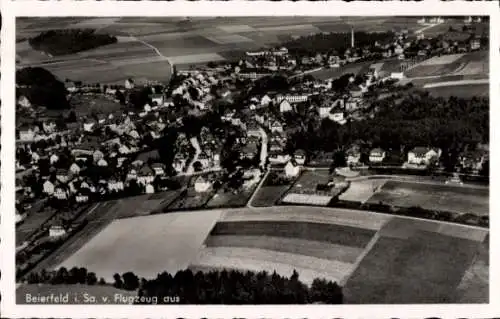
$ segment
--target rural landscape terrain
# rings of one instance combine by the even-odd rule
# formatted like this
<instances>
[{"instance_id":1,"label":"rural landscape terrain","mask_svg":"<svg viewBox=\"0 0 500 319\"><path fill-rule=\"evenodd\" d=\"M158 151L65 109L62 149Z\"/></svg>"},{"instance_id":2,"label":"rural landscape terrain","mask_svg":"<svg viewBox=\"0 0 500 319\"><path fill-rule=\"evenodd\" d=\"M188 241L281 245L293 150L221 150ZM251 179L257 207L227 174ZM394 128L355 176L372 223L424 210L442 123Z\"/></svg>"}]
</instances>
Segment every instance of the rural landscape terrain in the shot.
<instances>
[{"instance_id":1,"label":"rural landscape terrain","mask_svg":"<svg viewBox=\"0 0 500 319\"><path fill-rule=\"evenodd\" d=\"M63 303L132 304L171 303L227 304L294 303L360 304L489 303L489 20L485 17L178 17L137 17L117 18L69 17L16 19L17 104L16 113L16 257L17 303ZM42 299L47 296L77 296L71 300Z\"/></svg>"}]
</instances>

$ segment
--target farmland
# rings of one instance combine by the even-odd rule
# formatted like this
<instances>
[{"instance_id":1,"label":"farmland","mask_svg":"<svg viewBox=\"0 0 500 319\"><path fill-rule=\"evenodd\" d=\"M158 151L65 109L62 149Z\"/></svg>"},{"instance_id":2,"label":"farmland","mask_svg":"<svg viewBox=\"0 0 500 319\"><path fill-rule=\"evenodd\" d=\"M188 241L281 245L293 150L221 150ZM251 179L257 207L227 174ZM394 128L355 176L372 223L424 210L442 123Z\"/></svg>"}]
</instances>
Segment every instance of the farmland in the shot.
<instances>
[{"instance_id":1,"label":"farmland","mask_svg":"<svg viewBox=\"0 0 500 319\"><path fill-rule=\"evenodd\" d=\"M462 75L466 76L473 75L481 75L485 78L488 78L489 68L489 59L487 51L472 52L474 53L444 55L439 57L435 57L425 60L404 73L410 79L416 78L453 75Z\"/></svg>"},{"instance_id":2,"label":"farmland","mask_svg":"<svg viewBox=\"0 0 500 319\"><path fill-rule=\"evenodd\" d=\"M416 183L397 181L388 181L381 187L380 191L374 194L368 201L370 203L377 203L381 202L388 205L392 205L400 207L406 207L419 206L425 209L434 210L438 210L461 213L473 213L477 215L489 215L489 193L488 188L451 186L440 184Z\"/></svg>"},{"instance_id":3,"label":"farmland","mask_svg":"<svg viewBox=\"0 0 500 319\"><path fill-rule=\"evenodd\" d=\"M351 23L358 31L382 31L405 28L412 29L417 26L416 19L387 17L357 18L344 19L328 17L275 17L272 21L263 17L231 17L193 18L188 20L183 18L132 18L78 18L20 18L16 20L17 30L16 57L20 66L42 66L63 80L67 78L85 82L120 83L129 78L134 78L136 82L153 81L168 82L171 75L171 64L175 64L178 68L187 68L191 65L235 58L245 51L278 45L294 36L306 35L323 32L349 32ZM73 29L75 28L93 28L98 32L117 36L117 43L70 55L53 58L32 49L26 40L46 30L57 29ZM335 71L326 71L322 76L331 77L336 75Z\"/></svg>"},{"instance_id":4,"label":"farmland","mask_svg":"<svg viewBox=\"0 0 500 319\"><path fill-rule=\"evenodd\" d=\"M485 302L489 299L484 278L478 285L472 281L478 276L487 276L487 257L484 253L487 246L487 230L423 220L417 220L363 212L336 209L289 207L285 210L274 208L227 212L213 230L190 268L205 271L212 269L240 269L277 271L281 275L289 275L294 268L299 272L299 279L307 283L317 276L338 281L345 285L346 303L414 303L467 301L472 302Z\"/></svg>"},{"instance_id":5,"label":"farmland","mask_svg":"<svg viewBox=\"0 0 500 319\"><path fill-rule=\"evenodd\" d=\"M59 265L68 268L75 266L83 266L111 282L115 273L123 273L131 270L140 276L147 277L155 277L160 272L164 271L175 272L188 266L190 261L195 257L199 247L222 212L214 210L188 213L174 213L115 220L74 254ZM130 251L134 252L132 257Z\"/></svg>"},{"instance_id":6,"label":"farmland","mask_svg":"<svg viewBox=\"0 0 500 319\"><path fill-rule=\"evenodd\" d=\"M204 271L214 269L265 270L289 276L295 268L299 273L299 280L310 284L314 278L321 277L339 282L343 285L347 303L397 303L456 302L461 301L488 302L488 285L484 278L488 278L488 230L480 228L359 211L342 209L294 206L280 207L276 206L267 208L249 208L204 210L145 216L115 220L106 227L101 232L59 265L70 268L76 265L87 269L111 282L114 273L132 271L140 277L155 277L161 271L175 272L187 268ZM130 251L134 251L134 258L130 258Z\"/></svg>"}]
</instances>

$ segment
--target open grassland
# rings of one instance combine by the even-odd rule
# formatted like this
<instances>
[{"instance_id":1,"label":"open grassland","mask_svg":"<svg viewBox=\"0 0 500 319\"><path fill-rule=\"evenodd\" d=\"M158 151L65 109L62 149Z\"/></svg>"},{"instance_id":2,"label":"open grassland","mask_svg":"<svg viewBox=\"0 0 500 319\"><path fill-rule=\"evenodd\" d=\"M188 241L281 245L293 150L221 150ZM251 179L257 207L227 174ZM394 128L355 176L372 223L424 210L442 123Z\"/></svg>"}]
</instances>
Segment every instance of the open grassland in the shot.
<instances>
[{"instance_id":1,"label":"open grassland","mask_svg":"<svg viewBox=\"0 0 500 319\"><path fill-rule=\"evenodd\" d=\"M199 248L218 219L222 212L214 210L188 213L175 213L116 220L107 227L73 255L58 266L70 267L77 266L83 266L110 281L115 273L123 273L129 271L133 271L139 276L151 278L164 271L175 272L187 268L191 260L195 258Z\"/></svg>"},{"instance_id":2,"label":"open grassland","mask_svg":"<svg viewBox=\"0 0 500 319\"><path fill-rule=\"evenodd\" d=\"M69 285L27 284L19 286L16 290L16 303L21 304L33 304L33 302L28 302L27 295L30 294L33 296L48 296L53 293L56 296L64 296L69 295L68 304L80 304L84 303L84 295L94 297L96 301L95 304L117 304L114 300L115 294L120 294L124 296L136 296L136 291L131 291L121 290L109 285Z\"/></svg>"},{"instance_id":3,"label":"open grassland","mask_svg":"<svg viewBox=\"0 0 500 319\"><path fill-rule=\"evenodd\" d=\"M323 32L349 32L351 24L359 31L384 31L401 28L408 22L414 26L417 18L402 19L391 17L369 17L362 19L353 17L343 19L332 17L266 17L213 17L185 19L181 17L177 18L130 18L103 17L97 18L76 18L17 18L17 34L16 57L20 67L37 65L45 67L63 80L67 78L88 82L119 83L128 78L135 78L137 83L150 80L166 82L170 79L173 63L179 68L187 68L192 65L237 58L242 52L278 45L294 36L301 36ZM118 42L91 50L57 58L53 58L32 49L26 40L44 31L55 29L72 29L75 28L93 28L98 32L118 36ZM345 71L333 70L326 70L319 77L328 78L339 76ZM62 61L57 64L51 62Z\"/></svg>"},{"instance_id":4,"label":"open grassland","mask_svg":"<svg viewBox=\"0 0 500 319\"><path fill-rule=\"evenodd\" d=\"M453 186L441 184L416 183L397 181L388 181L382 187L379 192L375 193L368 201L370 203L381 203L401 207L413 207L418 206L425 209L446 211L460 213L472 213L478 215L489 215L489 192L488 188L483 187Z\"/></svg>"}]
</instances>

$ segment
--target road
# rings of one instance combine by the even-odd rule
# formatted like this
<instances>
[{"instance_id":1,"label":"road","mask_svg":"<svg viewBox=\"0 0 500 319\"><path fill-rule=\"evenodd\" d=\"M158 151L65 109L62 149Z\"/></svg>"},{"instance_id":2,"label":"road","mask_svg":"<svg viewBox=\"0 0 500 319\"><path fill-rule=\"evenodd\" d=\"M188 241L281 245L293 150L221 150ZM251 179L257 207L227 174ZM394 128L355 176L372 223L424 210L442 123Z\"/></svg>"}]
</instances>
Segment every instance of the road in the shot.
<instances>
[{"instance_id":1,"label":"road","mask_svg":"<svg viewBox=\"0 0 500 319\"><path fill-rule=\"evenodd\" d=\"M198 142L197 137L192 137L190 140L191 144L195 150L195 154L192 160L189 164L186 170L186 175L192 175L194 172L194 168L193 166L196 161L198 161L198 158L201 153L201 149Z\"/></svg>"},{"instance_id":2,"label":"road","mask_svg":"<svg viewBox=\"0 0 500 319\"><path fill-rule=\"evenodd\" d=\"M265 130L261 127L259 129L259 133L260 131L262 141L261 142L260 164L261 167L265 169L268 155L268 136Z\"/></svg>"}]
</instances>

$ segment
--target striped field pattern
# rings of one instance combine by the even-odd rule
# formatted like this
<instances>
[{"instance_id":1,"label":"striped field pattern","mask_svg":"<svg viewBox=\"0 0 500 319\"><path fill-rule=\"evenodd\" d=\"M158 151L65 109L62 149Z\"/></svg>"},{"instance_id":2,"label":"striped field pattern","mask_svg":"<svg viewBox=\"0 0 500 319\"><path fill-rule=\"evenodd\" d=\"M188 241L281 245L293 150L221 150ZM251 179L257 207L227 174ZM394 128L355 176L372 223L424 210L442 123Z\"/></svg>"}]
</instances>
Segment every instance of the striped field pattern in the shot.
<instances>
[{"instance_id":1,"label":"striped field pattern","mask_svg":"<svg viewBox=\"0 0 500 319\"><path fill-rule=\"evenodd\" d=\"M289 277L294 269L298 271L300 280L308 284L318 277L336 281L343 285L347 303L359 304L372 303L482 302L488 302L488 254L488 230L432 221L405 218L373 213L329 208L285 206L281 207L231 210L223 213L190 266L195 271L230 269L276 272Z\"/></svg>"}]
</instances>

